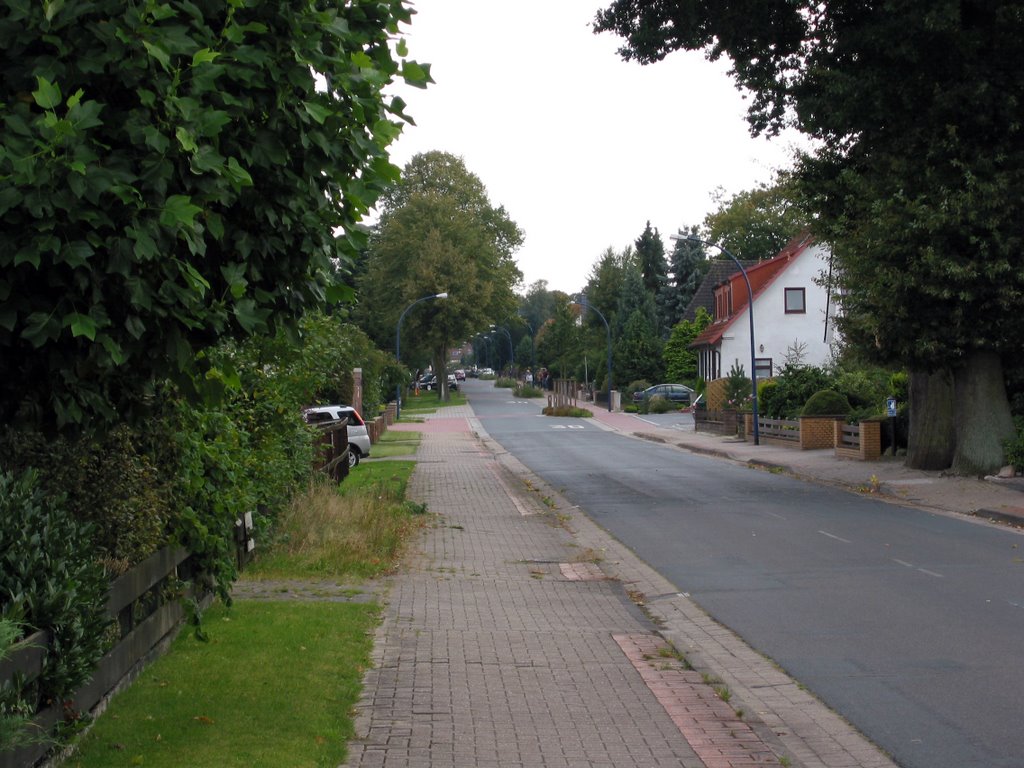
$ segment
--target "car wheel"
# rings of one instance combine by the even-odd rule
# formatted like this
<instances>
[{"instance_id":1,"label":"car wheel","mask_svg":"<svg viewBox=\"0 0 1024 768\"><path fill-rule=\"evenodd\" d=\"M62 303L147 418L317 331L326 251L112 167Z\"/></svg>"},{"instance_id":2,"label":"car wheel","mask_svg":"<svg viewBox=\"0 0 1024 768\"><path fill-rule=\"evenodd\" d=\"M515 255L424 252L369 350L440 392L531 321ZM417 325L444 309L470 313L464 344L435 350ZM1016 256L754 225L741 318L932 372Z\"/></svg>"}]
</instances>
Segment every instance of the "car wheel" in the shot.
<instances>
[{"instance_id":1,"label":"car wheel","mask_svg":"<svg viewBox=\"0 0 1024 768\"><path fill-rule=\"evenodd\" d=\"M358 448L354 445L349 445L349 467L350 469L355 467L359 464L360 456Z\"/></svg>"}]
</instances>

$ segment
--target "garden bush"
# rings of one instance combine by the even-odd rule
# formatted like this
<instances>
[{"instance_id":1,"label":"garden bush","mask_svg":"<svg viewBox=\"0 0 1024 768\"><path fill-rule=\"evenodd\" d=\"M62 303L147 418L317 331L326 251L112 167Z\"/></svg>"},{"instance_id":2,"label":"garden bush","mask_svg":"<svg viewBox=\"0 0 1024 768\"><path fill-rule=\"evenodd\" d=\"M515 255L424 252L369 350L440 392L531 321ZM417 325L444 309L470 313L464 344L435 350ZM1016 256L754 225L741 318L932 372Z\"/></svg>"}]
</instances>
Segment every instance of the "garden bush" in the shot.
<instances>
[{"instance_id":1,"label":"garden bush","mask_svg":"<svg viewBox=\"0 0 1024 768\"><path fill-rule=\"evenodd\" d=\"M19 622L32 629L46 630L51 633L50 653L46 654L42 674L37 683L43 706L63 701L90 677L103 651L103 634L108 622L105 609L109 582L102 566L94 557L93 527L74 518L61 504L61 499L45 495L39 487L39 473L31 470L16 475L0 470L0 617Z\"/></svg>"},{"instance_id":2,"label":"garden bush","mask_svg":"<svg viewBox=\"0 0 1024 768\"><path fill-rule=\"evenodd\" d=\"M845 416L851 412L851 404L846 396L833 390L822 390L812 395L808 400L801 413L802 416L819 416L830 415Z\"/></svg>"},{"instance_id":3,"label":"garden bush","mask_svg":"<svg viewBox=\"0 0 1024 768\"><path fill-rule=\"evenodd\" d=\"M809 398L816 392L832 388L832 379L824 369L812 366L795 366L786 364L774 380L775 386L765 391L765 397L759 401L759 412L767 418L792 419L798 416Z\"/></svg>"},{"instance_id":4,"label":"garden bush","mask_svg":"<svg viewBox=\"0 0 1024 768\"><path fill-rule=\"evenodd\" d=\"M649 413L660 414L666 413L672 410L676 410L676 405L661 395L649 398L648 409Z\"/></svg>"},{"instance_id":5,"label":"garden bush","mask_svg":"<svg viewBox=\"0 0 1024 768\"><path fill-rule=\"evenodd\" d=\"M518 398L537 398L545 396L543 390L535 386L522 383L518 383L514 390L514 396Z\"/></svg>"},{"instance_id":6,"label":"garden bush","mask_svg":"<svg viewBox=\"0 0 1024 768\"><path fill-rule=\"evenodd\" d=\"M1017 472L1024 472L1024 417L1018 415L1014 420L1017 428L1017 434L1015 438L1005 441L1004 444L1005 456L1007 463L1013 466Z\"/></svg>"},{"instance_id":7,"label":"garden bush","mask_svg":"<svg viewBox=\"0 0 1024 768\"><path fill-rule=\"evenodd\" d=\"M502 388L514 388L517 386L517 382L515 379L508 377L498 377L495 382L495 387Z\"/></svg>"},{"instance_id":8,"label":"garden bush","mask_svg":"<svg viewBox=\"0 0 1024 768\"><path fill-rule=\"evenodd\" d=\"M92 524L95 557L103 561L111 577L142 560L167 542L174 474L158 467L154 458L145 449L145 438L137 431L122 424L103 436L49 437L38 432L6 429L0 437L0 462L11 471L22 473L31 468L38 472L38 490L55 499L62 496L61 506L75 519Z\"/></svg>"}]
</instances>

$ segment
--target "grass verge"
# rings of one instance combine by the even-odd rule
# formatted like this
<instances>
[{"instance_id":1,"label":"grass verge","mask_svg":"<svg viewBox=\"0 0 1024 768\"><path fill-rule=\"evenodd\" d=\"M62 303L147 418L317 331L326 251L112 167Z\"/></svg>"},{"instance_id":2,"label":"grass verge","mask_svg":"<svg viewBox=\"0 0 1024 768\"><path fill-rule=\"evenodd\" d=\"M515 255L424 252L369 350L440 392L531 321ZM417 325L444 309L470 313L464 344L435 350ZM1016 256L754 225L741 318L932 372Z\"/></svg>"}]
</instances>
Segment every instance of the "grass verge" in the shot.
<instances>
[{"instance_id":1,"label":"grass verge","mask_svg":"<svg viewBox=\"0 0 1024 768\"><path fill-rule=\"evenodd\" d=\"M441 401L437 390L423 391L418 395L409 395L403 399L401 411L403 421L407 415L412 416L419 414L434 412L439 408L463 405L467 402L465 395L459 391L449 391L450 398L448 402Z\"/></svg>"},{"instance_id":2,"label":"grass verge","mask_svg":"<svg viewBox=\"0 0 1024 768\"><path fill-rule=\"evenodd\" d=\"M372 450L373 458L388 458L411 455L415 453L421 441L422 436L420 432L388 431L383 434Z\"/></svg>"},{"instance_id":3,"label":"grass verge","mask_svg":"<svg viewBox=\"0 0 1024 768\"><path fill-rule=\"evenodd\" d=\"M180 633L170 653L149 666L131 687L118 695L81 742L78 751L64 764L66 768L177 767L187 765L221 767L337 766L346 758L346 741L354 735L350 712L357 701L364 669L368 665L378 610L375 606L335 603L238 601L230 610L217 603L203 617L212 640L200 643L188 630Z\"/></svg>"},{"instance_id":4,"label":"grass verge","mask_svg":"<svg viewBox=\"0 0 1024 768\"><path fill-rule=\"evenodd\" d=\"M272 541L245 571L243 578L265 579L296 578L363 580L377 576L395 566L403 553L407 539L422 524L423 518L414 514L418 510L404 501L406 485L414 467L411 461L362 462L353 469L343 483L336 486L323 478L311 483L306 493L295 500L278 522Z\"/></svg>"}]
</instances>

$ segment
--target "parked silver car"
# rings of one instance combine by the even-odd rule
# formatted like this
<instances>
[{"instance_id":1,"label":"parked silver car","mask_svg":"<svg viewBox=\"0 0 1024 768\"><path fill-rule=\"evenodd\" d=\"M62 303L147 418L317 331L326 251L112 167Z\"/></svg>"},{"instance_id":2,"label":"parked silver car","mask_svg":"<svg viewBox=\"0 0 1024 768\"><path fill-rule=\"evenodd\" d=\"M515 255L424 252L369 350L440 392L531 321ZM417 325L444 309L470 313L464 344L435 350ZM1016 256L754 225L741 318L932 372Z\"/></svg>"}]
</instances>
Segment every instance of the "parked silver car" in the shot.
<instances>
[{"instance_id":1,"label":"parked silver car","mask_svg":"<svg viewBox=\"0 0 1024 768\"><path fill-rule=\"evenodd\" d=\"M350 468L357 466L361 458L369 458L371 450L371 444L366 425L360 414L353 407L345 405L328 405L307 408L303 410L303 416L306 422L312 424L328 423L348 417L349 464Z\"/></svg>"}]
</instances>

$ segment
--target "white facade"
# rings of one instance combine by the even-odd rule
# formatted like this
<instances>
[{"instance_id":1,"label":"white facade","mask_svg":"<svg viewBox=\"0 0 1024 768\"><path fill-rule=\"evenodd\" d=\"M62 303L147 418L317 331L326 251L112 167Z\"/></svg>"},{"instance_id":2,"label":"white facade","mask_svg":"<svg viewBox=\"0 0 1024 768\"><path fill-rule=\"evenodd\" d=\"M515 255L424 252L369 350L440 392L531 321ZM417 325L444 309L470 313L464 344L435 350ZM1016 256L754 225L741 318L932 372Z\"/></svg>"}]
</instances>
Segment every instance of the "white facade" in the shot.
<instances>
[{"instance_id":1,"label":"white facade","mask_svg":"<svg viewBox=\"0 0 1024 768\"><path fill-rule=\"evenodd\" d=\"M829 302L826 288L820 284L829 272L830 250L825 246L813 243L790 257L788 264L754 295L755 352L759 379L777 375L785 363L799 353L802 364L820 366L831 360L834 337L834 319L837 309L835 302ZM746 305L729 323L717 344L700 350L701 374L706 380L727 376L734 363L738 363L749 377L751 361L749 305Z\"/></svg>"}]
</instances>

